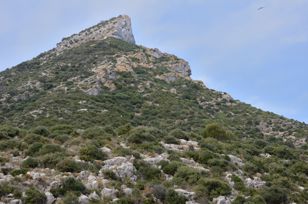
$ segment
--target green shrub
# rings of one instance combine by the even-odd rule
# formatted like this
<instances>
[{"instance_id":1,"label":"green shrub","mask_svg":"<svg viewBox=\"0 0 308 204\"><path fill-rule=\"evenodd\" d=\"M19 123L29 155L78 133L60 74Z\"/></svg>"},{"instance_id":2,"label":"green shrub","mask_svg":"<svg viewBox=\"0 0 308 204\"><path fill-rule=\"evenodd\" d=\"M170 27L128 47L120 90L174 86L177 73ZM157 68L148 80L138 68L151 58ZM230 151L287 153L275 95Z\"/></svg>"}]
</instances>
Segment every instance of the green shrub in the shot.
<instances>
[{"instance_id":1,"label":"green shrub","mask_svg":"<svg viewBox=\"0 0 308 204\"><path fill-rule=\"evenodd\" d=\"M69 135L73 133L74 129L73 126L69 125L57 125L55 126L54 126L50 129L52 133L52 134L57 135L65 134L69 134Z\"/></svg>"},{"instance_id":2,"label":"green shrub","mask_svg":"<svg viewBox=\"0 0 308 204\"><path fill-rule=\"evenodd\" d=\"M68 192L73 192L78 195L82 194L86 194L87 193L87 189L85 187L82 183L81 181L74 179L76 178L70 177L68 178L67 178L62 182L60 187L58 188L51 189L51 193L55 196L57 197L65 195Z\"/></svg>"},{"instance_id":3,"label":"green shrub","mask_svg":"<svg viewBox=\"0 0 308 204\"><path fill-rule=\"evenodd\" d=\"M179 162L171 161L172 162L161 163L161 167L164 173L171 175L174 175L180 166L180 163Z\"/></svg>"},{"instance_id":4,"label":"green shrub","mask_svg":"<svg viewBox=\"0 0 308 204\"><path fill-rule=\"evenodd\" d=\"M156 198L163 202L165 200L167 192L164 186L162 185L154 185L152 188L152 193L154 196Z\"/></svg>"},{"instance_id":5,"label":"green shrub","mask_svg":"<svg viewBox=\"0 0 308 204\"><path fill-rule=\"evenodd\" d=\"M45 168L55 168L58 163L64 159L65 155L62 153L57 152L55 153L50 153L40 156L39 159L40 166L44 167Z\"/></svg>"},{"instance_id":6,"label":"green shrub","mask_svg":"<svg viewBox=\"0 0 308 204\"><path fill-rule=\"evenodd\" d=\"M0 149L1 151L8 150L8 149L11 150L19 146L20 145L20 141L19 143L16 139L8 139L10 140L6 140L0 141Z\"/></svg>"},{"instance_id":7,"label":"green shrub","mask_svg":"<svg viewBox=\"0 0 308 204\"><path fill-rule=\"evenodd\" d=\"M279 187L273 186L274 187L266 188L262 191L262 196L266 202L266 203L273 204L285 204L289 203L288 200L287 191Z\"/></svg>"},{"instance_id":8,"label":"green shrub","mask_svg":"<svg viewBox=\"0 0 308 204\"><path fill-rule=\"evenodd\" d=\"M116 201L112 203L119 204L135 204L136 202L131 198L120 198Z\"/></svg>"},{"instance_id":9,"label":"green shrub","mask_svg":"<svg viewBox=\"0 0 308 204\"><path fill-rule=\"evenodd\" d=\"M39 163L38 160L32 157L28 157L27 159L22 162L22 167L25 168L34 168L38 167Z\"/></svg>"},{"instance_id":10,"label":"green shrub","mask_svg":"<svg viewBox=\"0 0 308 204\"><path fill-rule=\"evenodd\" d=\"M65 143L67 141L72 137L66 134L60 134L62 135L58 135L54 137L55 140L61 143Z\"/></svg>"},{"instance_id":11,"label":"green shrub","mask_svg":"<svg viewBox=\"0 0 308 204\"><path fill-rule=\"evenodd\" d=\"M29 134L27 134L24 138L23 140L28 144L32 144L38 142L43 143L47 143L48 141L47 139L39 135L38 135L31 133Z\"/></svg>"},{"instance_id":12,"label":"green shrub","mask_svg":"<svg viewBox=\"0 0 308 204\"><path fill-rule=\"evenodd\" d=\"M47 127L41 126L37 126L39 127L34 128L32 132L35 134L47 137L47 135L48 137L50 133Z\"/></svg>"},{"instance_id":13,"label":"green shrub","mask_svg":"<svg viewBox=\"0 0 308 204\"><path fill-rule=\"evenodd\" d=\"M87 161L102 160L106 160L108 156L98 148L96 146L92 145L88 145L80 149L80 159Z\"/></svg>"},{"instance_id":14,"label":"green shrub","mask_svg":"<svg viewBox=\"0 0 308 204\"><path fill-rule=\"evenodd\" d=\"M190 151L186 153L188 156L192 158L196 161L202 164L208 164L209 160L213 159L217 157L219 157L215 155L215 154L208 150L204 149L205 150L195 151Z\"/></svg>"},{"instance_id":15,"label":"green shrub","mask_svg":"<svg viewBox=\"0 0 308 204\"><path fill-rule=\"evenodd\" d=\"M117 129L117 134L120 135L124 135L129 133L132 128L133 127L129 124L124 124L126 125L123 125L118 128Z\"/></svg>"},{"instance_id":16,"label":"green shrub","mask_svg":"<svg viewBox=\"0 0 308 204\"><path fill-rule=\"evenodd\" d=\"M166 193L166 198L164 203L167 204L185 204L187 200L184 196L179 195L178 193L173 190L168 190L167 195Z\"/></svg>"},{"instance_id":17,"label":"green shrub","mask_svg":"<svg viewBox=\"0 0 308 204\"><path fill-rule=\"evenodd\" d=\"M71 192L67 192L63 198L63 204L74 204L78 203L78 197L75 193Z\"/></svg>"},{"instance_id":18,"label":"green shrub","mask_svg":"<svg viewBox=\"0 0 308 204\"><path fill-rule=\"evenodd\" d=\"M190 140L189 139L189 138L185 132L179 129L176 129L172 130L169 134L169 136L174 137L180 139Z\"/></svg>"},{"instance_id":19,"label":"green shrub","mask_svg":"<svg viewBox=\"0 0 308 204\"><path fill-rule=\"evenodd\" d=\"M190 167L184 166L183 166L179 168L178 169L174 175L174 179L176 183L189 184L194 184L198 182L201 178L202 177L202 173L201 172Z\"/></svg>"},{"instance_id":20,"label":"green shrub","mask_svg":"<svg viewBox=\"0 0 308 204\"><path fill-rule=\"evenodd\" d=\"M265 152L270 154L273 155L277 156L278 158L289 159L294 159L295 157L293 153L290 148L284 145L277 145L273 146L269 146L264 149Z\"/></svg>"},{"instance_id":21,"label":"green shrub","mask_svg":"<svg viewBox=\"0 0 308 204\"><path fill-rule=\"evenodd\" d=\"M222 141L231 139L231 133L227 132L224 128L219 125L215 123L213 123L206 126L203 134L205 138L210 137L214 138L218 140L222 140Z\"/></svg>"},{"instance_id":22,"label":"green shrub","mask_svg":"<svg viewBox=\"0 0 308 204\"><path fill-rule=\"evenodd\" d=\"M33 156L38 152L39 152L39 151L43 146L43 144L39 142L34 142L36 143L31 144L26 152L26 155Z\"/></svg>"},{"instance_id":23,"label":"green shrub","mask_svg":"<svg viewBox=\"0 0 308 204\"><path fill-rule=\"evenodd\" d=\"M50 153L57 153L66 151L59 145L53 144L48 144L44 145L40 150L39 153L40 155L44 155Z\"/></svg>"},{"instance_id":24,"label":"green shrub","mask_svg":"<svg viewBox=\"0 0 308 204\"><path fill-rule=\"evenodd\" d=\"M244 203L247 204L266 204L266 202L263 197L259 195L254 195L256 196L253 196L247 199L248 200Z\"/></svg>"},{"instance_id":25,"label":"green shrub","mask_svg":"<svg viewBox=\"0 0 308 204\"><path fill-rule=\"evenodd\" d=\"M81 170L80 167L80 163L79 165L76 161L69 159L63 159L65 160L61 160L56 166L57 169L62 172L79 172Z\"/></svg>"},{"instance_id":26,"label":"green shrub","mask_svg":"<svg viewBox=\"0 0 308 204\"><path fill-rule=\"evenodd\" d=\"M20 135L20 129L10 126L0 126L0 140L3 139L7 139L15 137Z\"/></svg>"},{"instance_id":27,"label":"green shrub","mask_svg":"<svg viewBox=\"0 0 308 204\"><path fill-rule=\"evenodd\" d=\"M151 142L156 141L156 139L162 136L161 132L158 129L150 127L138 127L131 130L128 139L128 141L132 143L139 144Z\"/></svg>"},{"instance_id":28,"label":"green shrub","mask_svg":"<svg viewBox=\"0 0 308 204\"><path fill-rule=\"evenodd\" d=\"M244 197L240 195L236 197L232 202L232 204L246 204L246 200L245 197Z\"/></svg>"},{"instance_id":29,"label":"green shrub","mask_svg":"<svg viewBox=\"0 0 308 204\"><path fill-rule=\"evenodd\" d=\"M24 168L20 168L22 169L15 169L10 172L11 175L13 176L17 176L22 174L23 175L27 173L28 171L28 169Z\"/></svg>"},{"instance_id":30,"label":"green shrub","mask_svg":"<svg viewBox=\"0 0 308 204\"><path fill-rule=\"evenodd\" d=\"M90 139L99 138L104 138L109 137L109 136L108 132L107 134L103 127L93 127L86 129L82 135L82 137Z\"/></svg>"},{"instance_id":31,"label":"green shrub","mask_svg":"<svg viewBox=\"0 0 308 204\"><path fill-rule=\"evenodd\" d=\"M42 193L36 189L35 188L31 188L27 190L26 189L25 196L24 198L23 196L23 203L32 204L43 204L47 202L47 199L44 193Z\"/></svg>"},{"instance_id":32,"label":"green shrub","mask_svg":"<svg viewBox=\"0 0 308 204\"><path fill-rule=\"evenodd\" d=\"M134 165L136 168L141 177L145 180L150 180L159 179L161 175L161 171L158 168L154 167L147 163L143 161L139 160L135 160L134 163Z\"/></svg>"},{"instance_id":33,"label":"green shrub","mask_svg":"<svg viewBox=\"0 0 308 204\"><path fill-rule=\"evenodd\" d=\"M212 199L221 195L226 196L230 194L231 193L231 189L228 184L223 181L216 179L204 179L200 180L199 184L196 189L198 195L206 195L211 199Z\"/></svg>"},{"instance_id":34,"label":"green shrub","mask_svg":"<svg viewBox=\"0 0 308 204\"><path fill-rule=\"evenodd\" d=\"M119 179L115 173L113 171L109 170L105 170L104 172L103 170L104 177L108 179L115 180L119 180Z\"/></svg>"},{"instance_id":35,"label":"green shrub","mask_svg":"<svg viewBox=\"0 0 308 204\"><path fill-rule=\"evenodd\" d=\"M173 136L169 136L171 135L168 136L164 138L164 142L168 144L179 144L179 141Z\"/></svg>"},{"instance_id":36,"label":"green shrub","mask_svg":"<svg viewBox=\"0 0 308 204\"><path fill-rule=\"evenodd\" d=\"M7 183L1 183L0 188L0 197L5 196L13 192L14 191L14 187Z\"/></svg>"},{"instance_id":37,"label":"green shrub","mask_svg":"<svg viewBox=\"0 0 308 204\"><path fill-rule=\"evenodd\" d=\"M241 178L235 175L231 175L233 176L231 178L234 183L234 188L239 191L241 191L241 192L245 190L245 185Z\"/></svg>"}]
</instances>

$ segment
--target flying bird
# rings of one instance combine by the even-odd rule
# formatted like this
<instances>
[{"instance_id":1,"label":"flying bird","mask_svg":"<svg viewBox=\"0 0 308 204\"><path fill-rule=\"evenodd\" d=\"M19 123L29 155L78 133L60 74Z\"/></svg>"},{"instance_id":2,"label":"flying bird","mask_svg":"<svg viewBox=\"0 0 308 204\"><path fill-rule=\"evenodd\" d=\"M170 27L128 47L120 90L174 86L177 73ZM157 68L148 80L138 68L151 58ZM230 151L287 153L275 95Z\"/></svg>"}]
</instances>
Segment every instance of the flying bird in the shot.
<instances>
[{"instance_id":1,"label":"flying bird","mask_svg":"<svg viewBox=\"0 0 308 204\"><path fill-rule=\"evenodd\" d=\"M257 10L259 11L265 8L263 5L261 8L260 6Z\"/></svg>"}]
</instances>

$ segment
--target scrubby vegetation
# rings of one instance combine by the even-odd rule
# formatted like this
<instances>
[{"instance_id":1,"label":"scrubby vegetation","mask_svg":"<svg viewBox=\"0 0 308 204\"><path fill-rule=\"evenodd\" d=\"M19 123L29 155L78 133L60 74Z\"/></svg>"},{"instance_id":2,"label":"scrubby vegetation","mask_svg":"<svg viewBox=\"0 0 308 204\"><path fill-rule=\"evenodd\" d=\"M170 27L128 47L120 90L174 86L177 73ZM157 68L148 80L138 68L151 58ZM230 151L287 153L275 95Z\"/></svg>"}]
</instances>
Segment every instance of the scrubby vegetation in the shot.
<instances>
[{"instance_id":1,"label":"scrubby vegetation","mask_svg":"<svg viewBox=\"0 0 308 204\"><path fill-rule=\"evenodd\" d=\"M88 199L92 203L153 203L180 204L190 200L199 203L210 203L215 201L221 196L228 202L236 204L248 204L305 203L308 199L308 171L306 138L308 134L308 125L257 109L233 99L226 94L209 89L199 83L177 75L174 70L184 68L185 64L177 57L127 43L117 39L108 38L103 40L89 42L72 49L59 53L50 51L10 69L0 73L0 196L1 201L8 202L15 198L27 203L45 203L47 198L46 193L50 193L64 203L78 203L80 199Z\"/></svg>"}]
</instances>

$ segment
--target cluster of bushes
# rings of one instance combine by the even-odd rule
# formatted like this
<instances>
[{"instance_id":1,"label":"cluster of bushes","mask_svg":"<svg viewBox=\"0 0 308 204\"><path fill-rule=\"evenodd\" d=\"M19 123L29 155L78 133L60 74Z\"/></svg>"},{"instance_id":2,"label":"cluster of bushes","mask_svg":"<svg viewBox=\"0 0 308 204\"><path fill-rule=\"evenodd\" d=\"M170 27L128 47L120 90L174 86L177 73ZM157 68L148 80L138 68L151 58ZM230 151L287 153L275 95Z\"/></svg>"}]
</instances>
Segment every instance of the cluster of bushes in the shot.
<instances>
[{"instance_id":1,"label":"cluster of bushes","mask_svg":"<svg viewBox=\"0 0 308 204\"><path fill-rule=\"evenodd\" d=\"M171 189L167 189L162 185L153 185L151 189L151 192L155 198L159 199L162 202L168 204L185 204L187 200L184 196L179 195L178 193Z\"/></svg>"},{"instance_id":2,"label":"cluster of bushes","mask_svg":"<svg viewBox=\"0 0 308 204\"><path fill-rule=\"evenodd\" d=\"M69 177L62 181L60 187L55 188L51 189L51 193L56 197L63 196L68 193L73 193L77 195L84 194L88 193L88 191L84 185L83 186L82 182L72 177Z\"/></svg>"}]
</instances>

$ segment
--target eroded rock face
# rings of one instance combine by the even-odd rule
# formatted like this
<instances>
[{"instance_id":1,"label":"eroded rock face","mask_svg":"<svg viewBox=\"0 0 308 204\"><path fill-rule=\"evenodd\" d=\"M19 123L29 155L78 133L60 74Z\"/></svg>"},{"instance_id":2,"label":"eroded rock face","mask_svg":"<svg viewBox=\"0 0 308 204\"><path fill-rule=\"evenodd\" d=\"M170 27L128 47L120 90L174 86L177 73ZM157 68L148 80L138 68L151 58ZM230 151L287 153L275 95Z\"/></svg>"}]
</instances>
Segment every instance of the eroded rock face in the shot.
<instances>
[{"instance_id":1,"label":"eroded rock face","mask_svg":"<svg viewBox=\"0 0 308 204\"><path fill-rule=\"evenodd\" d=\"M249 178L246 178L245 181L246 185L251 188L259 188L263 187L266 183L266 182L261 180L259 177L254 177L253 179Z\"/></svg>"},{"instance_id":2,"label":"eroded rock face","mask_svg":"<svg viewBox=\"0 0 308 204\"><path fill-rule=\"evenodd\" d=\"M136 169L133 164L134 157L133 159L133 157L127 158L129 157L114 157L114 158L104 161L104 165L100 171L100 174L103 174L104 171L109 170L113 172L120 178L123 180L126 178L128 178L132 180L133 181L135 181L137 178L135 174L136 173Z\"/></svg>"},{"instance_id":3,"label":"eroded rock face","mask_svg":"<svg viewBox=\"0 0 308 204\"><path fill-rule=\"evenodd\" d=\"M110 37L112 37L123 40L130 43L135 44L135 40L132 32L131 23L130 17L125 15L121 15L119 16L111 19L107 21L104 21L94 26L82 31L79 33L63 39L60 43L57 44L56 51L58 52L75 47L76 47L81 44L84 43L94 40L101 40Z\"/></svg>"}]
</instances>

